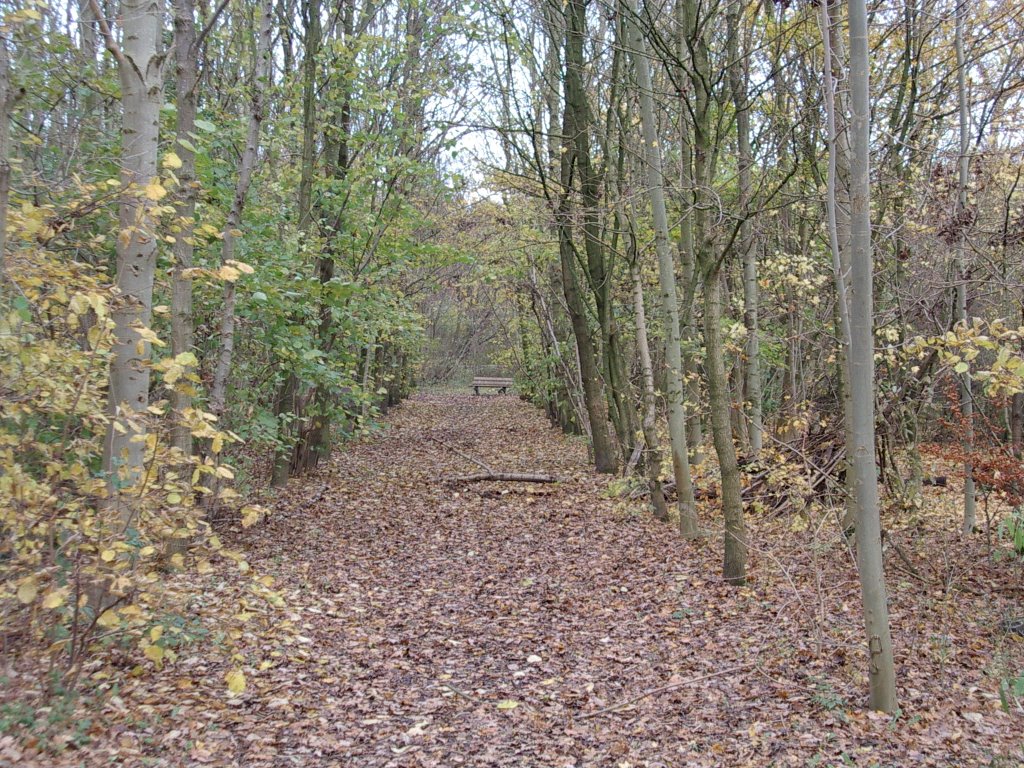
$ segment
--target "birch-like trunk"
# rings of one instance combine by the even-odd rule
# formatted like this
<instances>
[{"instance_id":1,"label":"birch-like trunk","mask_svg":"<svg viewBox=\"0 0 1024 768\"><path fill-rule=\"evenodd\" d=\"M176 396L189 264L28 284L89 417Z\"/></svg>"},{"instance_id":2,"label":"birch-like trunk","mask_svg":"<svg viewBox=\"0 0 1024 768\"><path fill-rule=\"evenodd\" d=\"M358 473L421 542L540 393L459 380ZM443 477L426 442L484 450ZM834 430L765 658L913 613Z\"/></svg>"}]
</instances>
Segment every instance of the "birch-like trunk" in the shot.
<instances>
[{"instance_id":1,"label":"birch-like trunk","mask_svg":"<svg viewBox=\"0 0 1024 768\"><path fill-rule=\"evenodd\" d=\"M966 9L966 0L958 0L956 8L955 37L959 123L959 144L957 201L958 227L955 268L956 273L955 322L964 324L967 320L968 290L968 271L966 265L967 246L966 241L969 170L970 117L966 80L966 61L964 39L964 28ZM973 395L970 372L966 371L959 378L961 416L963 421L963 447L968 456L964 464L964 491L962 531L966 534L972 533L976 524L976 493L972 462L969 455L974 447Z\"/></svg>"},{"instance_id":2,"label":"birch-like trunk","mask_svg":"<svg viewBox=\"0 0 1024 768\"><path fill-rule=\"evenodd\" d=\"M656 518L663 521L669 521L668 511L661 480L661 470L662 456L657 431L657 413L653 371L648 338L642 281L638 265L634 262L631 267L638 355L640 359L643 381L642 397L643 407L641 423L647 449L646 466L651 503Z\"/></svg>"},{"instance_id":3,"label":"birch-like trunk","mask_svg":"<svg viewBox=\"0 0 1024 768\"><path fill-rule=\"evenodd\" d=\"M870 707L890 713L896 710L895 674L881 542L880 509L875 450L875 404L871 229L870 210L870 119L868 26L865 0L848 0L850 45L851 135L852 155L850 183L851 261L852 270L850 320L851 344L849 357L852 443L847 446L854 482L857 517L857 554L869 655Z\"/></svg>"},{"instance_id":4,"label":"birch-like trunk","mask_svg":"<svg viewBox=\"0 0 1024 768\"><path fill-rule=\"evenodd\" d=\"M265 116L263 94L270 84L271 66L271 49L273 21L271 0L262 0L259 7L259 24L256 43L254 75L251 90L250 112L247 127L245 144L240 160L234 197L227 219L222 243L221 264L229 266L234 259L245 203L257 160L262 123ZM233 357L236 293L236 282L230 278L224 282L221 316L219 329L220 345L210 396L210 411L220 419L225 412L227 383L230 375Z\"/></svg>"},{"instance_id":5,"label":"birch-like trunk","mask_svg":"<svg viewBox=\"0 0 1024 768\"><path fill-rule=\"evenodd\" d=\"M665 328L666 383L665 388L674 476L676 481L680 532L687 537L699 536L699 525L694 501L686 437L685 388L677 294L674 267L670 246L661 154L654 112L651 77L645 40L635 20L636 10L632 0L626 0L628 24L627 40L631 49L631 57L639 91L645 160L655 236L655 248L658 260L661 309Z\"/></svg>"},{"instance_id":6,"label":"birch-like trunk","mask_svg":"<svg viewBox=\"0 0 1024 768\"><path fill-rule=\"evenodd\" d=\"M150 324L157 251L157 219L154 213L155 202L146 193L146 187L158 181L160 107L163 101L162 4L159 0L122 0L120 17L123 25L120 47L107 27L104 34L107 46L118 62L122 94L122 194L119 209L119 234L116 247L116 285L119 295L111 313L115 325L110 367L109 410L111 418L105 441L102 465L111 494L116 497L122 488L139 482L143 469L146 430L143 415L148 406L150 345L138 332Z\"/></svg>"},{"instance_id":7,"label":"birch-like trunk","mask_svg":"<svg viewBox=\"0 0 1024 768\"><path fill-rule=\"evenodd\" d=\"M178 228L172 248L171 350L174 357L193 350L193 309L192 280L187 271L193 267L195 213L198 190L195 157L192 147L197 109L198 66L196 44L195 6L193 0L172 0L174 33L174 55L176 79L176 141L174 150L181 160L181 166L176 172L179 182L175 203L175 216ZM184 413L192 406L192 397L186 387L172 387L170 395L172 412L171 443L187 456L192 454L192 436L190 428L184 423Z\"/></svg>"},{"instance_id":8,"label":"birch-like trunk","mask_svg":"<svg viewBox=\"0 0 1024 768\"><path fill-rule=\"evenodd\" d=\"M704 274L704 333L712 435L721 475L721 497L724 520L724 555L723 576L729 584L740 586L744 584L746 576L747 543L740 476L730 417L731 405L725 368L725 351L722 330L722 294L720 273L716 270Z\"/></svg>"},{"instance_id":9,"label":"birch-like trunk","mask_svg":"<svg viewBox=\"0 0 1024 768\"><path fill-rule=\"evenodd\" d=\"M846 473L847 508L842 524L845 533L855 531L857 518L856 493L854 487L854 473L851 465L852 455L848 447L853 445L851 389L849 358L851 340L849 299L847 289L849 271L850 227L849 194L845 186L848 181L851 153L848 133L839 131L839 114L846 115L845 100L837 103L838 99L834 71L836 65L842 66L842 53L841 36L833 37L832 0L821 2L820 22L824 51L823 82L825 99L828 160L825 203L834 281L836 288L840 338L838 361L841 400L843 408L844 442L848 448L845 459Z\"/></svg>"},{"instance_id":10,"label":"birch-like trunk","mask_svg":"<svg viewBox=\"0 0 1024 768\"><path fill-rule=\"evenodd\" d=\"M748 72L746 43L741 42L740 26L742 3L738 0L731 0L729 11L728 30L730 60L729 77L736 117L738 169L739 215L743 217L738 238L743 264L744 325L746 330L743 390L748 412L748 435L751 457L755 458L761 453L763 441L762 389L761 382L759 330L759 297L757 271L757 249L754 241L750 217L752 204L751 168L753 163L750 135L750 120L747 87Z\"/></svg>"}]
</instances>

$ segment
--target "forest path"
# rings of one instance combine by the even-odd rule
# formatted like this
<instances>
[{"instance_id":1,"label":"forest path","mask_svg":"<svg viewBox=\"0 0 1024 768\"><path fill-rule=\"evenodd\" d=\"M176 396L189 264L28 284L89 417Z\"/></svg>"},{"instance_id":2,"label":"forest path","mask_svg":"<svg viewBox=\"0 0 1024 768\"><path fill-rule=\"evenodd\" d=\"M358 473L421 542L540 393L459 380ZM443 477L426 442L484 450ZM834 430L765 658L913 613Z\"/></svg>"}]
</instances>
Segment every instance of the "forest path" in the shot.
<instances>
[{"instance_id":1,"label":"forest path","mask_svg":"<svg viewBox=\"0 0 1024 768\"><path fill-rule=\"evenodd\" d=\"M538 412L513 396L418 395L394 411L380 435L338 451L316 475L289 487L269 521L242 534L254 569L273 576L300 638L267 669L250 672L246 693L230 701L223 721L203 737L206 762L247 766L565 766L806 765L807 761L908 764L929 754L958 755L974 738L1013 737L1008 718L993 720L991 701L971 701L977 677L961 681L914 648L915 674L904 676L906 706L924 715L905 728L889 728L889 718L857 710L862 682L856 579L837 549L826 555L831 573L815 587L807 542L800 542L784 572L775 572L772 558L754 555L751 588L731 589L718 580L721 557L718 537L689 545L640 507L609 497L607 480L589 472L584 443L553 430ZM502 471L545 471L566 478L556 486L486 483L453 487L442 478L480 470L441 442ZM599 711L654 689L684 683L613 712ZM984 710L984 719L961 720L959 710ZM799 538L783 527L780 541Z\"/></svg>"},{"instance_id":2,"label":"forest path","mask_svg":"<svg viewBox=\"0 0 1024 768\"><path fill-rule=\"evenodd\" d=\"M679 763L683 756L706 751L736 728L744 731L755 721L741 673L721 675L697 686L645 699L626 712L580 720L581 716L665 683L725 670L739 661L754 662L758 654L731 628L728 592L679 569L692 555L670 527L604 496L607 480L590 475L585 444L551 428L542 415L513 396L419 395L398 409L379 438L344 450L309 485L316 508L274 515L261 539L284 543L293 576L304 573L324 618L303 631L327 662L318 666L300 697L319 709L317 725L307 721L303 735L266 732L252 746L251 763L300 748L304 740L324 758L354 765L471 765L548 766ZM445 477L481 471L442 442L498 471L544 471L566 479L559 486L495 483L454 486L441 482ZM253 558L257 570L274 572L273 564ZM761 707L757 720L771 719L770 708Z\"/></svg>"}]
</instances>

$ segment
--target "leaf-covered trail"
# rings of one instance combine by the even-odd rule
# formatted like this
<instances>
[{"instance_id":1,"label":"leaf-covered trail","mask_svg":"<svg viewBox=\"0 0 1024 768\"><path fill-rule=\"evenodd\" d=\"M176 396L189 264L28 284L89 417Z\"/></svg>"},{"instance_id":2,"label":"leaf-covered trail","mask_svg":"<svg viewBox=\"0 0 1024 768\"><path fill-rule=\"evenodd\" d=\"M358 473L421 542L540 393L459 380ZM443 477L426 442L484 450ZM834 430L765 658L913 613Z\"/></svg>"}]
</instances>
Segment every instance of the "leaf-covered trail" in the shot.
<instances>
[{"instance_id":1,"label":"leaf-covered trail","mask_svg":"<svg viewBox=\"0 0 1024 768\"><path fill-rule=\"evenodd\" d=\"M857 581L847 550L828 529L797 530L787 521L753 520L752 585L738 590L720 582L720 536L688 544L641 508L608 494L608 480L588 472L585 445L550 428L540 414L515 398L420 394L395 411L380 436L339 450L318 474L290 484L267 523L227 536L260 574L271 576L285 604L276 610L252 600L251 630L235 640L248 684L238 697L225 691L226 659L196 648L162 671L141 676L105 704L106 727L82 753L66 755L73 763L166 766L592 766L932 765L987 765L993 755L1019 754L1019 721L1000 711L993 672L1023 662L1019 643L995 628L1018 594L1000 595L1000 581L1017 580L1015 567L960 577L967 593L944 596L894 574L893 610L903 714L895 720L859 709L865 687ZM500 471L545 471L567 480L555 486L485 483L452 487L443 478L480 470L445 444ZM196 602L216 606L245 595L246 576L214 573ZM971 578L984 579L987 593L970 587ZM702 518L714 526L714 509L703 509Z\"/></svg>"},{"instance_id":2,"label":"leaf-covered trail","mask_svg":"<svg viewBox=\"0 0 1024 768\"><path fill-rule=\"evenodd\" d=\"M294 665L283 665L246 693L257 728L241 725L231 749L243 765L488 766L803 764L817 755L827 763L846 753L858 762L936 758L940 765L1009 736L1010 718L965 689L959 702L948 699L958 680L904 679L924 703L916 723L888 728L888 718L857 712L860 690L850 682L860 664L855 580L841 566L821 605L812 607L814 592L763 572L750 589L730 589L717 579L720 557L716 543L686 544L668 527L608 497L605 480L588 473L584 444L553 431L539 414L513 397L420 395L399 409L382 437L338 453L319 477L305 484L292 509L281 509L253 540L253 564L307 595L301 629L314 652L296 684L287 684ZM453 488L441 479L478 469L438 440L501 471L547 470L568 478L559 487L481 484ZM716 675L593 717L586 716L653 688ZM258 693L278 675L285 683L274 695ZM830 625L848 634L848 647L839 646ZM960 717L971 710L984 713L977 720Z\"/></svg>"}]
</instances>

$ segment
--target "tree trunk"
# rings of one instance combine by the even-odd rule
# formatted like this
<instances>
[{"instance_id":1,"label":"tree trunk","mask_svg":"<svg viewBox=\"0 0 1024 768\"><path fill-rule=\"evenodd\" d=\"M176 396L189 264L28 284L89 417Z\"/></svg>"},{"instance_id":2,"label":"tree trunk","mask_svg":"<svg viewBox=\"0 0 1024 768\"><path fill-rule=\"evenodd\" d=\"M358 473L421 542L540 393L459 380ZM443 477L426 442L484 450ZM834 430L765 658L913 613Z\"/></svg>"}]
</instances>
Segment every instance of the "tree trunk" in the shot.
<instances>
[{"instance_id":1,"label":"tree trunk","mask_svg":"<svg viewBox=\"0 0 1024 768\"><path fill-rule=\"evenodd\" d=\"M955 319L957 323L967 323L967 284L970 275L966 265L968 223L967 216L969 170L970 116L966 82L967 68L964 46L964 28L966 9L966 0L956 0L955 38L959 124L959 145L957 199L957 245L955 266L956 274ZM976 494L972 463L970 455L974 448L973 392L969 370L960 375L959 384L963 450L969 455L964 464L963 533L968 534L973 533L976 523Z\"/></svg>"},{"instance_id":2,"label":"tree trunk","mask_svg":"<svg viewBox=\"0 0 1024 768\"><path fill-rule=\"evenodd\" d=\"M193 140L197 110L198 66L196 44L195 8L193 0L172 0L174 33L176 125L176 140L174 151L181 159L181 166L176 172L179 182L175 203L175 215L178 225L172 250L171 350L175 357L193 350L193 311L192 278L187 272L193 267L195 214L198 188ZM187 387L171 387L170 398L172 412L171 443L187 456L191 456L193 444L191 430L184 420L184 414L192 406L192 397Z\"/></svg>"},{"instance_id":3,"label":"tree trunk","mask_svg":"<svg viewBox=\"0 0 1024 768\"><path fill-rule=\"evenodd\" d=\"M271 49L273 25L272 4L270 0L261 0L258 13L258 26L251 92L250 112L247 127L245 143L240 159L234 197L227 219L222 243L221 264L230 269L235 259L235 251L242 221L243 210L257 160L262 123L265 117L263 95L270 84L271 66ZM226 392L231 371L234 345L236 281L226 276L224 283L219 334L220 346L210 396L210 411L222 419L226 409Z\"/></svg>"},{"instance_id":4,"label":"tree trunk","mask_svg":"<svg viewBox=\"0 0 1024 768\"><path fill-rule=\"evenodd\" d=\"M631 270L632 276L638 354L640 359L643 379L642 397L643 401L642 428L647 448L646 467L652 507L656 518L668 522L669 516L661 480L662 458L656 423L657 419L656 400L653 370L648 340L642 281L638 265L634 263Z\"/></svg>"},{"instance_id":5,"label":"tree trunk","mask_svg":"<svg viewBox=\"0 0 1024 768\"><path fill-rule=\"evenodd\" d=\"M849 300L847 289L850 243L849 239L850 217L848 193L844 198L845 206L840 204L840 185L847 193L851 151L847 132L840 133L838 126L839 109L836 104L836 86L834 49L841 50L841 38L837 37L833 46L832 0L821 2L820 23L824 46L824 65L823 72L827 123L828 165L825 203L833 272L837 295L836 301L840 340L838 354L838 364L840 399L843 407L844 441L848 447L853 443L852 425L853 425L849 360L851 337ZM855 532L857 516L857 496L853 486L852 453L847 449L845 458L846 474L847 509L843 521L844 532Z\"/></svg>"},{"instance_id":6,"label":"tree trunk","mask_svg":"<svg viewBox=\"0 0 1024 768\"><path fill-rule=\"evenodd\" d=\"M302 14L305 27L305 49L303 65L302 116L303 135L301 151L299 188L297 198L297 212L299 229L309 240L312 236L312 192L316 155L316 108L317 58L321 43L320 0L304 0ZM289 372L281 386L276 401L278 412L279 443L275 449L272 485L281 486L286 485L292 463L293 450L289 440L292 428L282 416L286 414L297 415L295 411L298 400L300 382L294 373Z\"/></svg>"},{"instance_id":7,"label":"tree trunk","mask_svg":"<svg viewBox=\"0 0 1024 768\"><path fill-rule=\"evenodd\" d=\"M672 256L670 248L661 154L654 112L651 78L645 40L636 22L633 0L627 0L628 38L634 70L638 84L645 158L655 235L655 245L659 269L660 296L665 336L665 357L667 366L665 392L668 409L670 443L677 491L680 533L688 537L699 536L699 526L693 494L686 436L685 389L678 308L678 300Z\"/></svg>"},{"instance_id":8,"label":"tree trunk","mask_svg":"<svg viewBox=\"0 0 1024 768\"><path fill-rule=\"evenodd\" d=\"M571 198L575 170L580 169L581 183L587 190L593 182L589 168L589 156L583 157L588 146L580 136L590 130L586 121L587 111L581 103L586 97L582 86L584 9L582 0L571 0L566 10L567 18L565 42L565 96L563 116L563 149L560 166L561 194L557 214L562 285L579 354L579 368L585 403L589 419L595 467L600 473L614 473L618 467L608 430L607 404L596 351L586 314L586 306L578 284L574 264L578 257L572 238ZM600 244L594 241L597 236L592 218L597 211L584 210L587 263L592 271L600 258L594 251ZM584 203L597 194L589 190L584 196Z\"/></svg>"},{"instance_id":9,"label":"tree trunk","mask_svg":"<svg viewBox=\"0 0 1024 768\"><path fill-rule=\"evenodd\" d=\"M875 457L874 401L875 397L870 200L870 125L868 32L865 0L848 0L850 47L851 131L852 155L850 186L851 258L852 270L850 323L851 343L849 360L851 393L852 441L847 448L853 473L857 513L857 554L869 655L870 707L877 710L893 713L897 707L894 663L889 621L881 542L880 510Z\"/></svg>"},{"instance_id":10,"label":"tree trunk","mask_svg":"<svg viewBox=\"0 0 1024 768\"><path fill-rule=\"evenodd\" d=\"M750 217L752 202L751 168L753 163L750 139L750 118L746 84L748 79L747 46L740 39L740 20L742 5L738 0L731 0L729 11L730 84L736 115L737 147L738 151L739 215L743 217L739 235L739 247L743 261L744 324L746 332L743 374L743 400L747 403L749 422L747 430L751 457L757 457L762 450L763 432L759 331L758 315L759 309L757 267L757 251L752 232Z\"/></svg>"},{"instance_id":11,"label":"tree trunk","mask_svg":"<svg viewBox=\"0 0 1024 768\"><path fill-rule=\"evenodd\" d=\"M725 527L724 541L725 553L723 575L728 583L739 586L745 583L746 571L747 545L739 469L732 434L730 415L731 405L724 362L725 353L721 327L722 314L721 283L719 274L715 271L704 278L704 328L707 374L713 438L721 476L721 496Z\"/></svg>"},{"instance_id":12,"label":"tree trunk","mask_svg":"<svg viewBox=\"0 0 1024 768\"><path fill-rule=\"evenodd\" d=\"M158 180L160 106L163 102L162 61L163 7L159 0L123 0L120 7L123 30L121 48L108 27L103 31L108 47L118 62L122 94L122 194L119 210L120 233L116 245L116 284L120 294L111 314L115 325L110 367L109 410L111 421L105 441L102 465L112 497L118 497L122 488L138 482L143 470L145 439L144 413L148 406L150 344L137 332L151 321L153 287L156 265L158 220L154 212L156 194L147 195L147 187Z\"/></svg>"},{"instance_id":13,"label":"tree trunk","mask_svg":"<svg viewBox=\"0 0 1024 768\"><path fill-rule=\"evenodd\" d=\"M284 487L287 483L289 477L292 452L291 447L286 441L290 431L283 420L295 412L296 398L299 382L296 376L292 373L288 373L280 386L275 402L275 415L277 419L280 443L275 450L273 462L271 482L271 487Z\"/></svg>"}]
</instances>

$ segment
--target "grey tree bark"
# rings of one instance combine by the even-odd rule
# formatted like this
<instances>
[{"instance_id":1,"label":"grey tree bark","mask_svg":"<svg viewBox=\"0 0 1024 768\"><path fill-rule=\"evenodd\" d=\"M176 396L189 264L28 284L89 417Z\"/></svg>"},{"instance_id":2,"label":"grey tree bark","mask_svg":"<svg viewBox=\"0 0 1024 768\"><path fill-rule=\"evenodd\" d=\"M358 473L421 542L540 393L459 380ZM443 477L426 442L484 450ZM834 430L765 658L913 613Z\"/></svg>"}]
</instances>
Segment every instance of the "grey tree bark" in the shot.
<instances>
[{"instance_id":1,"label":"grey tree bark","mask_svg":"<svg viewBox=\"0 0 1024 768\"><path fill-rule=\"evenodd\" d=\"M743 5L739 0L731 0L729 8L728 32L730 64L729 77L736 117L738 161L738 185L740 214L743 218L738 238L743 267L744 326L746 331L744 368L744 397L749 418L748 431L751 458L761 453L763 442L762 390L760 364L758 280L757 275L757 249L754 241L750 216L752 201L751 169L753 162L750 137L750 117L747 87L749 77L747 46L742 39L740 24Z\"/></svg>"},{"instance_id":2,"label":"grey tree bark","mask_svg":"<svg viewBox=\"0 0 1024 768\"><path fill-rule=\"evenodd\" d=\"M179 183L175 203L175 215L178 227L172 249L171 349L174 356L191 351L193 346L193 309L192 280L187 271L193 267L194 247L194 225L198 188L195 159L192 142L197 112L198 61L194 0L173 0L174 52L176 83L176 142L174 150L181 160L181 167L177 172ZM169 395L172 410L171 443L187 456L192 454L192 436L190 428L183 422L183 413L192 406L192 396L185 387L174 387Z\"/></svg>"},{"instance_id":3,"label":"grey tree bark","mask_svg":"<svg viewBox=\"0 0 1024 768\"><path fill-rule=\"evenodd\" d=\"M966 0L957 0L955 24L955 44L957 67L957 86L959 129L959 142L957 204L958 231L955 264L956 276L955 321L961 323L967 322L968 288L969 275L966 264L967 245L966 240L969 173L970 116L966 80L967 65L964 42L964 29L966 10ZM969 370L960 375L959 383L961 416L963 420L963 442L965 451L970 453L974 446L974 424L972 384ZM976 493L972 462L968 458L964 465L964 490L962 531L966 534L972 533L976 524Z\"/></svg>"},{"instance_id":4,"label":"grey tree bark","mask_svg":"<svg viewBox=\"0 0 1024 768\"><path fill-rule=\"evenodd\" d=\"M668 522L669 516L660 474L662 458L656 423L657 411L653 369L649 345L641 273L635 261L631 267L637 347L640 360L643 379L642 397L643 401L642 419L641 423L647 449L646 467L652 508L657 519Z\"/></svg>"},{"instance_id":5,"label":"grey tree bark","mask_svg":"<svg viewBox=\"0 0 1024 768\"><path fill-rule=\"evenodd\" d=\"M119 234L116 247L116 286L120 295L111 313L114 324L108 403L111 421L105 440L102 465L112 497L118 498L123 487L137 483L143 471L146 424L141 415L148 407L150 343L138 332L150 324L157 249L157 220L154 210L156 203L146 189L158 178L160 108L163 102L163 4L158 0L121 0L122 39L119 45L106 22L99 19L106 45L117 62L122 92L122 193L119 209ZM97 18L103 16L94 2ZM122 515L131 511L122 507Z\"/></svg>"},{"instance_id":6,"label":"grey tree bark","mask_svg":"<svg viewBox=\"0 0 1024 768\"><path fill-rule=\"evenodd\" d=\"M246 199L257 160L261 130L265 115L264 94L270 83L272 61L271 50L273 20L271 0L261 0L258 12L258 25L251 93L250 111L247 126L245 145L240 160L234 197L227 219L222 243L221 264L229 267L234 259ZM220 346L210 394L210 409L219 419L225 413L227 384L231 371L234 343L236 280L227 279L224 284L219 334Z\"/></svg>"},{"instance_id":7,"label":"grey tree bark","mask_svg":"<svg viewBox=\"0 0 1024 768\"><path fill-rule=\"evenodd\" d=\"M635 19L636 11L633 0L626 0L627 36L639 93L645 159L655 235L655 248L658 261L661 309L665 328L665 356L667 365L665 392L668 411L670 444L677 491L680 533L688 537L699 536L699 525L694 502L686 436L685 392L677 293L666 211L661 153L654 113L651 77L645 41Z\"/></svg>"},{"instance_id":8,"label":"grey tree bark","mask_svg":"<svg viewBox=\"0 0 1024 768\"><path fill-rule=\"evenodd\" d=\"M851 257L852 267L850 323L851 343L849 360L851 392L852 443L848 446L857 508L857 555L869 656L869 705L873 709L892 713L897 707L895 673L882 554L878 483L875 456L875 404L871 229L870 208L870 131L869 62L867 12L865 0L848 0L850 46L851 134L852 156L850 186Z\"/></svg>"}]
</instances>

